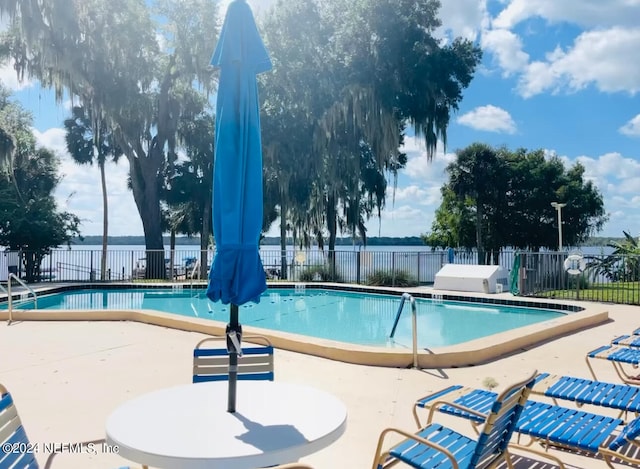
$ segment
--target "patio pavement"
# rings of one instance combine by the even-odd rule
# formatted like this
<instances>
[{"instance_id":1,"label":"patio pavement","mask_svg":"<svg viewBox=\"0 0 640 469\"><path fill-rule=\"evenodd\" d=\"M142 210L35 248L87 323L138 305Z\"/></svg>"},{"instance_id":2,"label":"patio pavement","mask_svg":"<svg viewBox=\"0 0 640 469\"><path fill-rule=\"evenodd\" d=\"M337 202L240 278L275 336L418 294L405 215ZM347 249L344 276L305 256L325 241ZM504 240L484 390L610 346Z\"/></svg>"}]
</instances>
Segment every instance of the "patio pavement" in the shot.
<instances>
[{"instance_id":1,"label":"patio pavement","mask_svg":"<svg viewBox=\"0 0 640 469\"><path fill-rule=\"evenodd\" d=\"M0 324L0 380L12 393L28 435L33 443L63 443L89 440L104 437L104 424L110 412L123 402L143 393L161 388L191 382L192 347L204 335L131 322L21 322L10 325ZM346 403L349 414L346 433L333 445L302 460L319 469L357 469L370 467L379 432L386 427L395 426L409 430L415 430L411 409L416 398L452 384L482 387L485 379L492 378L499 383L498 389L533 369L559 374L590 377L584 358L586 352L640 326L640 307L607 304L611 320L603 325L560 338L480 366L439 370L393 369L354 365L278 350L275 359L277 380L304 383L333 393ZM57 456L53 468L67 469L114 468L127 463L114 454L64 454ZM587 457L553 451L574 468L605 467L604 463ZM595 365L599 380L618 382L611 366L599 360ZM438 414L437 420L473 435L467 422ZM517 469L556 467L536 460L518 459ZM616 415L602 408L582 409ZM42 464L48 455L39 453L38 458Z\"/></svg>"}]
</instances>

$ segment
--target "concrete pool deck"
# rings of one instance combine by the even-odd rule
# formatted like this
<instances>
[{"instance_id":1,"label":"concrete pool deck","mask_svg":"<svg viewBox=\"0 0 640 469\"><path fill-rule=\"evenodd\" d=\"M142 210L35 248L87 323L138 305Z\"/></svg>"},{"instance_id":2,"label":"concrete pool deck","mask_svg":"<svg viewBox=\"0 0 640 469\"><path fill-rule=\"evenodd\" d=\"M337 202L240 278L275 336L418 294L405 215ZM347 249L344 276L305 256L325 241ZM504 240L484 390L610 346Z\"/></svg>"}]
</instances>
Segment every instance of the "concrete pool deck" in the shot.
<instances>
[{"instance_id":1,"label":"concrete pool deck","mask_svg":"<svg viewBox=\"0 0 640 469\"><path fill-rule=\"evenodd\" d=\"M192 348L204 334L127 321L22 321L9 325L0 322L0 380L12 393L27 433L33 443L62 443L88 440L104 436L104 424L109 414L120 404L138 395L161 388L191 382ZM277 349L275 359L276 380L303 383L331 392L346 403L349 414L346 433L333 445L302 460L318 469L365 469L371 466L378 434L389 425L414 431L415 427L411 413L412 403L421 396L453 384L461 384L481 388L486 379L491 378L503 386L533 369L557 374L590 377L584 358L586 352L640 326L640 307L580 303L584 306L595 305L609 312L609 320L597 326L557 338L474 367L422 370L355 365ZM53 468L73 469L114 468L127 463L116 454L58 455ZM585 469L605 467L603 462L588 457L551 450L572 467ZM595 365L599 380L618 382L611 365L599 360ZM436 419L472 436L472 431L467 422L439 414ZM518 460L517 469L556 467L536 462L540 458ZM583 409L614 416L607 409L585 406ZM44 462L47 454L38 454L39 461Z\"/></svg>"},{"instance_id":2,"label":"concrete pool deck","mask_svg":"<svg viewBox=\"0 0 640 469\"><path fill-rule=\"evenodd\" d=\"M477 365L534 345L543 341L588 328L608 321L607 306L595 303L584 303L578 306L576 302L535 298L514 297L509 293L496 294L466 293L438 290L427 287L409 288L365 287L326 283L308 285L309 289L324 288L369 293L397 294L400 306L400 296L404 291L417 296L435 295L446 300L476 301L478 306L488 306L492 303L510 303L516 306L536 305L543 307L566 310L564 316L454 345L427 349L418 348L415 355L411 348L366 346L247 326L243 326L245 335L263 335L268 337L277 348L354 364L395 367L408 367L416 363L421 368L433 368ZM133 310L117 309L100 310L13 310L12 320L40 321L44 320L81 321L131 321L212 335L224 335L226 323L205 318L183 316L154 310L137 309ZM170 288L172 284L141 285L137 284L125 284L118 287L129 286L155 288L164 286ZM88 288L87 285L63 285L50 289L55 292L59 289ZM10 318L7 311L0 310L0 321ZM274 283L271 287L293 287L293 284ZM403 315L411 315L410 306L406 303ZM429 327L429 323L420 323L417 328ZM97 289L105 285L96 285Z\"/></svg>"}]
</instances>

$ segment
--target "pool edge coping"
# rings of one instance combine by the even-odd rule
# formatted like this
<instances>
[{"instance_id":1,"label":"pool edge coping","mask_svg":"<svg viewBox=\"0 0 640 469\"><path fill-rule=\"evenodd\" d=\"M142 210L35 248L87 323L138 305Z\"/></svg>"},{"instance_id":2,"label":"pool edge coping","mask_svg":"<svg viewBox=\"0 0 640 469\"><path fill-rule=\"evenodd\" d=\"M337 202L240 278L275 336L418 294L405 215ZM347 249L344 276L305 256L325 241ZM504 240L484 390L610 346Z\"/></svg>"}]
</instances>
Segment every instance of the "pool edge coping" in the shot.
<instances>
[{"instance_id":1,"label":"pool edge coping","mask_svg":"<svg viewBox=\"0 0 640 469\"><path fill-rule=\"evenodd\" d=\"M422 299L442 294L443 299L455 301L452 297L457 299L482 303L492 303L542 307L547 308L549 304L561 304L571 314L454 345L418 350L418 364L420 368L444 368L477 365L539 345L547 341L607 322L610 316L603 305L591 303L581 307L571 302L555 303L513 300L487 301L485 296L480 296L432 290L433 293L410 289L372 288L357 286L352 289L343 286L342 290L375 293L399 293L406 291ZM386 349L381 347L360 345L247 326L243 326L245 335L262 335L268 337L276 348L312 355L353 364L402 368L413 366L413 354L411 350ZM218 336L224 335L226 323L209 319L191 318L153 310L76 310L72 311L52 310L14 310L12 314L14 322L21 321L129 321ZM46 290L51 293L80 288L75 285ZM313 288L338 289L335 284L313 284ZM0 310L0 320L9 320L8 310ZM287 284L277 282L269 285L278 288L287 288ZM82 284L83 289L98 286ZM146 285L140 288L154 288ZM105 289L105 284L98 285Z\"/></svg>"}]
</instances>

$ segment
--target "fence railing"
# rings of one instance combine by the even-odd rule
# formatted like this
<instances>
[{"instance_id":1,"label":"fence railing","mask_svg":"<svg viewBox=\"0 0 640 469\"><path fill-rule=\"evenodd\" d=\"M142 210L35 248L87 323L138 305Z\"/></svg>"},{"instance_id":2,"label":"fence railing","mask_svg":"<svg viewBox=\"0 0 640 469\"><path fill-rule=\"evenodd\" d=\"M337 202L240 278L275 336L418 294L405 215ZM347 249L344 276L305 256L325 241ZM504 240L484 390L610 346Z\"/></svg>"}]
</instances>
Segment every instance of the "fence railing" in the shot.
<instances>
[{"instance_id":1,"label":"fence railing","mask_svg":"<svg viewBox=\"0 0 640 469\"><path fill-rule=\"evenodd\" d=\"M12 252L2 251L6 265L0 263L0 281L5 281L9 272L29 282L91 282L152 281L189 282L205 281L214 257L214 252L182 248L178 250L108 250L104 267L101 250L53 250L41 259L26 251ZM356 250L344 251L300 250L289 248L284 251L272 248L259 250L268 280L327 281L366 284L382 276L387 286L408 286L404 282L409 279L420 286L434 283L436 273L448 262L459 264L477 264L477 252L459 250L410 251ZM544 252L527 253L507 250L492 256L514 281L510 289L521 295L599 301L632 304L640 304L640 255L619 256L607 255L585 256L585 270L578 275L567 274L564 263L568 253ZM516 255L520 256L517 275L511 275Z\"/></svg>"},{"instance_id":2,"label":"fence railing","mask_svg":"<svg viewBox=\"0 0 640 469\"><path fill-rule=\"evenodd\" d=\"M575 273L568 273L565 264L567 257L566 253L521 253L520 272L518 286L519 294L529 296L584 300L628 304L640 304L640 255L629 254L625 255L585 255L579 269L573 269Z\"/></svg>"},{"instance_id":3,"label":"fence railing","mask_svg":"<svg viewBox=\"0 0 640 469\"><path fill-rule=\"evenodd\" d=\"M196 249L162 250L108 250L104 267L102 264L102 251L97 249L89 250L56 249L39 259L28 251L1 251L5 258L11 259L5 269L30 282L63 282L164 281L206 280L215 252ZM375 272L389 272L392 278L410 278L419 284L432 284L436 274L445 263L471 264L477 262L476 252L458 251L451 255L447 250L423 251L379 251L375 250L325 251L316 249L302 250L289 248L283 251L276 249L260 249L260 255L268 278L301 281L327 280L362 284L366 283ZM509 270L513 260L513 253L505 252L500 255L501 265ZM2 267L0 263L0 281L6 281L6 275L2 277Z\"/></svg>"}]
</instances>

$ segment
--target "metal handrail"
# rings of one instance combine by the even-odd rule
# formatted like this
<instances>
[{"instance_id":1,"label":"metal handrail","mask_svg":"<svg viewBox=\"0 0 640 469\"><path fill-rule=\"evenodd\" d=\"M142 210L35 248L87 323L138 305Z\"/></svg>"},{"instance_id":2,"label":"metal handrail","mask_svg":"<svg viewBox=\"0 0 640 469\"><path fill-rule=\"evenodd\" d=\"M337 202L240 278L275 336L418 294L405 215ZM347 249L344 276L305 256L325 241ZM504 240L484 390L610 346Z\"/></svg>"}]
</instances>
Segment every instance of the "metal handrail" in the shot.
<instances>
[{"instance_id":1,"label":"metal handrail","mask_svg":"<svg viewBox=\"0 0 640 469\"><path fill-rule=\"evenodd\" d=\"M406 292L402 294L401 301L399 308L396 315L390 336L390 338L393 338L399 319L404 307L405 301L408 299L411 305L412 317L412 329L413 363L413 368L418 368L417 336L417 309L415 300L412 295Z\"/></svg>"},{"instance_id":2,"label":"metal handrail","mask_svg":"<svg viewBox=\"0 0 640 469\"><path fill-rule=\"evenodd\" d=\"M8 298L8 305L9 315L8 326L12 321L12 309L13 311L12 302L12 295L11 291L12 279L15 279L17 283L19 283L27 292L32 294L34 298L34 306L37 310L37 295L34 290L30 287L23 281L19 277L12 273L9 273L8 278L7 290Z\"/></svg>"}]
</instances>

